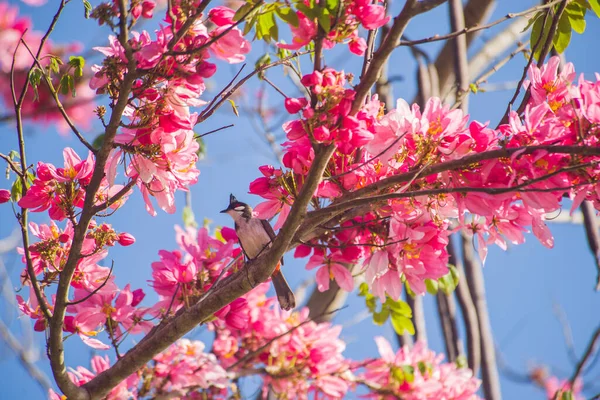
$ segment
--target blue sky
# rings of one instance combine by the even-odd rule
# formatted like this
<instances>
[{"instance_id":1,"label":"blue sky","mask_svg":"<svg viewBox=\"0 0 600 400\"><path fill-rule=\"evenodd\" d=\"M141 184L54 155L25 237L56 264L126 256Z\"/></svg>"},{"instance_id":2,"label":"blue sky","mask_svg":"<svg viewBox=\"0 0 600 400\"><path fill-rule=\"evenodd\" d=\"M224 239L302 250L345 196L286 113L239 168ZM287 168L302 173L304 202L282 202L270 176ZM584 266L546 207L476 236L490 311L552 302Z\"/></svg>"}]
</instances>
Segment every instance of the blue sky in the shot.
<instances>
[{"instance_id":1,"label":"blue sky","mask_svg":"<svg viewBox=\"0 0 600 400\"><path fill-rule=\"evenodd\" d=\"M533 365L545 364L559 377L569 377L575 368L567 355L560 325L552 310L553 304L559 304L569 318L577 353L581 354L592 332L598 324L599 295L594 291L596 272L585 238L582 225L550 224L555 237L555 249L547 250L530 235L526 244L504 251L492 247L484 270L491 320L497 344L504 360L512 369L525 372ZM199 183L192 188L193 210L199 222L208 217L215 225L231 225L228 217L217 212L227 206L229 192L254 206L260 200L248 194L248 184L259 175L257 167L278 162L263 138L254 132L244 115L237 119L227 105L197 129L199 134L233 122L234 127L206 137L207 155L198 165L201 172ZM135 193L124 208L108 221L117 229L132 233L137 239L136 245L126 248L112 247L109 257L115 261L116 281L121 286L131 281L133 288L144 288L147 294L145 302L149 304L155 297L147 282L151 275L150 262L157 260L158 249L176 249L173 226L181 223L182 195L178 197L178 212L172 216L161 211L154 219L145 212L140 195ZM73 136L59 137L54 128L29 124L26 128L28 161L62 163L61 150L70 145L84 155L82 148ZM83 7L79 1L69 5L52 38L56 43L78 39L86 48L104 43L107 33L92 21L82 21ZM9 349L0 345L0 383L3 398L42 398L46 397L27 375ZM574 35L566 56L589 80L600 68L596 38L600 37L600 22L589 14L587 30L583 36ZM391 326L377 327L368 319L349 326L342 334L348 345L345 354L348 358L359 359L377 355L373 336L382 335L395 343ZM471 97L469 112L473 119L495 123L500 119L513 90L483 93ZM402 48L393 55L390 64L390 75L402 77L394 85L395 95L411 101L415 91L415 64L407 48ZM449 32L445 8L440 8L411 22L406 33L412 40ZM429 346L438 352L443 350L434 298L427 295L425 305ZM544 391L529 385L522 385L502 377L503 398L544 398ZM90 349L74 338L66 342L67 365L89 367ZM35 28L42 29L48 25L55 8L54 2L35 9L10 0L33 18ZM326 53L326 65L360 74L361 57ZM491 78L490 82L513 82L519 79L526 59L518 55L513 62ZM220 64L218 73L203 98L208 99L226 83L241 66ZM492 15L492 19L533 6L537 2L526 0L503 0ZM288 255L285 270L293 287L308 277L302 262ZM337 314L333 322L345 324L365 307L361 299L353 294L349 296L348 307ZM17 146L13 124L0 125L0 152L6 153ZM16 226L11 208L3 205L0 209L0 237L6 237ZM16 312L0 299L3 320L18 334L20 323ZM15 287L21 268L19 257L12 254L3 257ZM39 367L50 376L42 334L36 334L34 341L40 353ZM267 74L290 95L295 94L293 86L277 70ZM263 44L255 44L244 72L249 72L254 62L265 50ZM475 42L476 49L507 25L501 25L483 33ZM247 101L251 104L260 85L254 79L246 87ZM600 381L600 366L595 366L587 375L587 382ZM271 90L268 98L272 106L281 108L281 97ZM434 56L442 44L437 43L421 47ZM191 337L210 340L201 328L191 333ZM86 136L93 139L101 130L96 123ZM48 222L47 216L32 215L35 222ZM590 396L600 392L600 384L585 393ZM397 12L404 2L395 2L392 12ZM8 188L10 184L1 177L0 188ZM283 136L280 128L272 133L279 138ZM306 72L309 67L306 59L303 63Z\"/></svg>"}]
</instances>

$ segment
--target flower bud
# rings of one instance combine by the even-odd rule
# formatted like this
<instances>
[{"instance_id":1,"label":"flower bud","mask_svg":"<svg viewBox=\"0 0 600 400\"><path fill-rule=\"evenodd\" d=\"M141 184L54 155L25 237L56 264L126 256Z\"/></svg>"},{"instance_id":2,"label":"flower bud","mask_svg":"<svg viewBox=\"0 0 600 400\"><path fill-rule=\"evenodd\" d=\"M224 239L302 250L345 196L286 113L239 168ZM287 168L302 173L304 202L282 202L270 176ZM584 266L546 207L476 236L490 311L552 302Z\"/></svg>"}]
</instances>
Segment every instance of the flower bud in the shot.
<instances>
[{"instance_id":1,"label":"flower bud","mask_svg":"<svg viewBox=\"0 0 600 400\"><path fill-rule=\"evenodd\" d=\"M128 246L133 244L134 242L135 244L135 239L131 234L127 233L120 233L119 236L118 241L120 245L124 246Z\"/></svg>"},{"instance_id":2,"label":"flower bud","mask_svg":"<svg viewBox=\"0 0 600 400\"><path fill-rule=\"evenodd\" d=\"M5 189L0 189L0 204L5 203L9 201L11 197L11 192Z\"/></svg>"},{"instance_id":3,"label":"flower bud","mask_svg":"<svg viewBox=\"0 0 600 400\"><path fill-rule=\"evenodd\" d=\"M307 99L303 98L286 98L284 104L285 107L288 113L293 114L297 113L305 107L306 107L308 103Z\"/></svg>"}]
</instances>

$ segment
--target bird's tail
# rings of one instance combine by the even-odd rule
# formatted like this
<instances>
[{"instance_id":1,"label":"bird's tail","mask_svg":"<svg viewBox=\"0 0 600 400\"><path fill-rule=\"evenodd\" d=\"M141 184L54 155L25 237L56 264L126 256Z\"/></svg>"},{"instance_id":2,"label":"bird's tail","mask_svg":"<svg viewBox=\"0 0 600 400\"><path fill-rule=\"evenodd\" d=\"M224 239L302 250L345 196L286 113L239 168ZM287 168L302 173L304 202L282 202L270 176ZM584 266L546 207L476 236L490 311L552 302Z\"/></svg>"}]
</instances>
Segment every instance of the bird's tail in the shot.
<instances>
[{"instance_id":1,"label":"bird's tail","mask_svg":"<svg viewBox=\"0 0 600 400\"><path fill-rule=\"evenodd\" d=\"M271 277L281 309L285 310L289 310L295 308L295 298L294 294L282 273L280 267L279 263Z\"/></svg>"}]
</instances>

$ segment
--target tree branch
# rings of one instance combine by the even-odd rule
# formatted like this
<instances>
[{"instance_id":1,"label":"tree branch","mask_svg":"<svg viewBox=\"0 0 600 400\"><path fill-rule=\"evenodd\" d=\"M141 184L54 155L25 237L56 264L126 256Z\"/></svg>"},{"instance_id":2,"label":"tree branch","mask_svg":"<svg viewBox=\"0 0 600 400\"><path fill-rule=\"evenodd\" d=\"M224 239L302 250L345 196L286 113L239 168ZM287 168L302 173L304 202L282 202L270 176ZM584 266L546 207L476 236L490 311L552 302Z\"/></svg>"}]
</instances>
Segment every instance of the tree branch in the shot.
<instances>
[{"instance_id":1,"label":"tree branch","mask_svg":"<svg viewBox=\"0 0 600 400\"><path fill-rule=\"evenodd\" d=\"M138 75L132 49L128 42L127 13L126 0L119 0L120 24L119 40L124 49L128 62L127 71L121 84L118 98L114 104L110 120L105 130L105 137L101 148L97 151L93 175L86 189L84 204L80 218L74 229L74 235L70 252L59 278L54 310L50 325L48 349L50 358L50 362L56 383L66 396L71 400L85 400L95 397L84 388L76 386L68 376L64 360L64 347L62 335L62 331L71 281L78 262L81 257L81 251L84 239L90 222L94 215L94 206L96 194L104 177L104 169L109 155L113 147L114 138L120 125L122 115L128 103L131 90L134 82Z\"/></svg>"},{"instance_id":2,"label":"tree branch","mask_svg":"<svg viewBox=\"0 0 600 400\"><path fill-rule=\"evenodd\" d=\"M588 244L593 256L598 272L596 283L596 291L600 290L600 225L596 215L596 211L592 203L588 201L584 201L581 205L580 208L582 212L587 240Z\"/></svg>"},{"instance_id":3,"label":"tree branch","mask_svg":"<svg viewBox=\"0 0 600 400\"><path fill-rule=\"evenodd\" d=\"M436 298L438 313L444 339L447 357L450 362L456 362L458 356L464 354L464 348L458 332L456 321L456 305L452 296L444 293L441 290L437 293Z\"/></svg>"},{"instance_id":4,"label":"tree branch","mask_svg":"<svg viewBox=\"0 0 600 400\"><path fill-rule=\"evenodd\" d=\"M456 246L456 235L452 234L449 238L449 243L447 247L449 255L449 263L453 265L457 268L459 277L459 283L455 291L456 296L461 309L463 319L466 332L467 358L469 368L473 371L473 375L477 376L479 371L481 360L481 347L478 317L469 288L462 260L459 256Z\"/></svg>"},{"instance_id":5,"label":"tree branch","mask_svg":"<svg viewBox=\"0 0 600 400\"><path fill-rule=\"evenodd\" d=\"M447 0L433 0L427 1L407 0L402 10L398 16L394 18L394 21L388 33L380 47L375 53L364 75L359 84L355 87L356 95L352 107L351 114L356 114L362 105L370 90L377 80L383 67L387 61L392 52L397 46L398 42L412 17L429 10L445 2Z\"/></svg>"},{"instance_id":6,"label":"tree branch","mask_svg":"<svg viewBox=\"0 0 600 400\"><path fill-rule=\"evenodd\" d=\"M570 379L571 386L573 386L582 373L586 363L595 352L598 344L598 340L600 339L600 326L595 331L584 353L577 366L575 371Z\"/></svg>"},{"instance_id":7,"label":"tree branch","mask_svg":"<svg viewBox=\"0 0 600 400\"><path fill-rule=\"evenodd\" d=\"M475 257L472 243L464 236L462 236L462 248L465 273L470 291L477 313L481 340L482 370L482 379L484 396L488 400L501 400L501 394L498 370L496 363L495 348L491 324L487 307L484 279L482 268Z\"/></svg>"},{"instance_id":8,"label":"tree branch","mask_svg":"<svg viewBox=\"0 0 600 400\"><path fill-rule=\"evenodd\" d=\"M535 6L521 12L515 13L508 13L503 17L490 23L483 25L477 25L477 23L469 27L452 26L453 32L445 35L435 35L424 39L401 41L397 46L411 46L456 38L471 33L473 33L490 28L508 20L524 16L549 8L563 0L554 0L547 4Z\"/></svg>"},{"instance_id":9,"label":"tree branch","mask_svg":"<svg viewBox=\"0 0 600 400\"><path fill-rule=\"evenodd\" d=\"M468 112L469 74L468 70L467 49L466 35L460 35L453 39L455 58L455 71L457 88L456 91L456 99L465 114ZM454 31L465 30L464 14L462 0L450 0L450 19L451 27Z\"/></svg>"}]
</instances>

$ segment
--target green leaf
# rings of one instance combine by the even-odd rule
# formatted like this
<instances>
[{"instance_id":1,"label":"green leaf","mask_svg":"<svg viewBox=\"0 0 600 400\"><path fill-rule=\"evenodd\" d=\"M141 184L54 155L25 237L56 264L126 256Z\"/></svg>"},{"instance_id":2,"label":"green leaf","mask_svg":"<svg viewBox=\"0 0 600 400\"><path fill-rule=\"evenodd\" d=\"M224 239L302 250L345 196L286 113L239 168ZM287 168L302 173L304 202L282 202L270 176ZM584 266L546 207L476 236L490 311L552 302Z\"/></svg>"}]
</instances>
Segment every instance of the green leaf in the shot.
<instances>
[{"instance_id":1,"label":"green leaf","mask_svg":"<svg viewBox=\"0 0 600 400\"><path fill-rule=\"evenodd\" d=\"M104 141L105 134L100 134L93 140L92 145L95 149L99 149L101 148Z\"/></svg>"},{"instance_id":2,"label":"green leaf","mask_svg":"<svg viewBox=\"0 0 600 400\"><path fill-rule=\"evenodd\" d=\"M388 319L390 315L390 313L389 308L385 307L379 312L377 312L373 313L373 322L378 325L383 325Z\"/></svg>"},{"instance_id":3,"label":"green leaf","mask_svg":"<svg viewBox=\"0 0 600 400\"><path fill-rule=\"evenodd\" d=\"M86 19L89 19L90 15L93 10L93 8L91 4L88 0L83 0L84 10L84 15Z\"/></svg>"},{"instance_id":4,"label":"green leaf","mask_svg":"<svg viewBox=\"0 0 600 400\"><path fill-rule=\"evenodd\" d=\"M250 20L246 23L244 28L243 33L244 36L247 35L257 22L258 20L258 15L256 14L254 14Z\"/></svg>"},{"instance_id":5,"label":"green leaf","mask_svg":"<svg viewBox=\"0 0 600 400\"><path fill-rule=\"evenodd\" d=\"M8 157L12 160L16 159L20 159L19 153L15 150L11 150L8 155Z\"/></svg>"},{"instance_id":6,"label":"green leaf","mask_svg":"<svg viewBox=\"0 0 600 400\"><path fill-rule=\"evenodd\" d=\"M397 334L402 335L406 330L409 334L414 335L415 333L415 329L411 319L404 316L400 314L392 312L391 317L392 326Z\"/></svg>"},{"instance_id":7,"label":"green leaf","mask_svg":"<svg viewBox=\"0 0 600 400\"><path fill-rule=\"evenodd\" d=\"M406 317L411 318L412 316L412 311L409 305L405 302L401 300L395 301L388 297L386 300L385 305L388 306L393 313L397 313Z\"/></svg>"},{"instance_id":8,"label":"green leaf","mask_svg":"<svg viewBox=\"0 0 600 400\"><path fill-rule=\"evenodd\" d=\"M365 301L367 307L372 314L375 310L377 306L377 299L373 296L369 294L368 294Z\"/></svg>"},{"instance_id":9,"label":"green leaf","mask_svg":"<svg viewBox=\"0 0 600 400\"><path fill-rule=\"evenodd\" d=\"M69 65L75 68L83 68L85 65L85 60L83 57L79 56L70 56L69 59Z\"/></svg>"},{"instance_id":10,"label":"green leaf","mask_svg":"<svg viewBox=\"0 0 600 400\"><path fill-rule=\"evenodd\" d=\"M324 31L325 33L329 33L331 29L331 16L330 11L325 8L321 9L319 14L318 17L319 24Z\"/></svg>"},{"instance_id":11,"label":"green leaf","mask_svg":"<svg viewBox=\"0 0 600 400\"><path fill-rule=\"evenodd\" d=\"M462 354L458 356L455 362L457 366L460 369L469 367L468 366L468 364L467 359L464 354L463 356Z\"/></svg>"},{"instance_id":12,"label":"green leaf","mask_svg":"<svg viewBox=\"0 0 600 400\"><path fill-rule=\"evenodd\" d=\"M196 229L197 225L193 211L190 206L185 206L183 209L182 213L182 217L183 221L185 227L192 227Z\"/></svg>"},{"instance_id":13,"label":"green leaf","mask_svg":"<svg viewBox=\"0 0 600 400\"><path fill-rule=\"evenodd\" d=\"M419 361L417 365L420 372L423 376L427 374L430 370L425 362L421 361Z\"/></svg>"},{"instance_id":14,"label":"green leaf","mask_svg":"<svg viewBox=\"0 0 600 400\"><path fill-rule=\"evenodd\" d=\"M295 11L293 10L289 7L279 7L274 9L278 17L282 20L288 24L293 26L294 27L298 27L299 25L299 19Z\"/></svg>"},{"instance_id":15,"label":"green leaf","mask_svg":"<svg viewBox=\"0 0 600 400\"><path fill-rule=\"evenodd\" d=\"M558 53L563 53L570 43L572 31L571 26L570 20L567 13L563 13L560 18L557 31L555 36L553 40L554 47Z\"/></svg>"},{"instance_id":16,"label":"green leaf","mask_svg":"<svg viewBox=\"0 0 600 400\"><path fill-rule=\"evenodd\" d=\"M38 87L40 85L43 72L38 68L36 67L31 70L31 71L29 75L29 83L33 89L34 91L34 100L38 100L39 98Z\"/></svg>"},{"instance_id":17,"label":"green leaf","mask_svg":"<svg viewBox=\"0 0 600 400\"><path fill-rule=\"evenodd\" d=\"M254 5L251 3L246 3L237 10L232 19L235 23L236 22L240 20L252 9Z\"/></svg>"},{"instance_id":18,"label":"green leaf","mask_svg":"<svg viewBox=\"0 0 600 400\"><path fill-rule=\"evenodd\" d=\"M599 19L600 17L600 0L588 0L588 2L594 12Z\"/></svg>"},{"instance_id":19,"label":"green leaf","mask_svg":"<svg viewBox=\"0 0 600 400\"><path fill-rule=\"evenodd\" d=\"M563 392L561 398L561 400L575 400L575 398L573 392L570 390L566 390L568 391Z\"/></svg>"},{"instance_id":20,"label":"green leaf","mask_svg":"<svg viewBox=\"0 0 600 400\"><path fill-rule=\"evenodd\" d=\"M410 286L406 280L405 285L405 287L407 294L411 296L413 299L416 295L416 294L410 287Z\"/></svg>"},{"instance_id":21,"label":"green leaf","mask_svg":"<svg viewBox=\"0 0 600 400\"><path fill-rule=\"evenodd\" d=\"M391 371L390 371L393 378L400 385L404 383L405 379L403 370L401 368L394 366L392 366Z\"/></svg>"},{"instance_id":22,"label":"green leaf","mask_svg":"<svg viewBox=\"0 0 600 400\"><path fill-rule=\"evenodd\" d=\"M62 61L60 58L52 56L51 58L50 56L50 61L49 70L54 73L57 74L60 72L60 65L62 65Z\"/></svg>"},{"instance_id":23,"label":"green leaf","mask_svg":"<svg viewBox=\"0 0 600 400\"><path fill-rule=\"evenodd\" d=\"M359 287L359 291L358 295L361 296L367 296L365 295L369 294L369 287L367 283L366 282L362 282Z\"/></svg>"},{"instance_id":24,"label":"green leaf","mask_svg":"<svg viewBox=\"0 0 600 400\"><path fill-rule=\"evenodd\" d=\"M307 6L303 3L297 3L296 5L297 9L303 13L304 15L310 19L317 19L319 16L319 9L317 8L312 8L308 6Z\"/></svg>"},{"instance_id":25,"label":"green leaf","mask_svg":"<svg viewBox=\"0 0 600 400\"><path fill-rule=\"evenodd\" d=\"M72 92L73 97L75 97L75 93L74 80L72 76L68 75L64 75L61 77L60 84L60 88L61 92L63 95L67 95L71 90Z\"/></svg>"},{"instance_id":26,"label":"green leaf","mask_svg":"<svg viewBox=\"0 0 600 400\"><path fill-rule=\"evenodd\" d=\"M235 103L232 99L227 100L229 101L233 111L236 116L239 117L239 112Z\"/></svg>"},{"instance_id":27,"label":"green leaf","mask_svg":"<svg viewBox=\"0 0 600 400\"><path fill-rule=\"evenodd\" d=\"M11 200L16 203L17 202L21 199L22 195L22 183L21 178L18 177L13 184L11 188Z\"/></svg>"},{"instance_id":28,"label":"green leaf","mask_svg":"<svg viewBox=\"0 0 600 400\"><path fill-rule=\"evenodd\" d=\"M586 22L584 18L585 14L583 11L580 15L580 13L575 13L567 12L566 14L569 20L572 29L579 34L583 34L585 30L586 26Z\"/></svg>"},{"instance_id":29,"label":"green leaf","mask_svg":"<svg viewBox=\"0 0 600 400\"><path fill-rule=\"evenodd\" d=\"M425 279L425 283L427 292L432 295L436 295L438 291L438 282L431 279Z\"/></svg>"},{"instance_id":30,"label":"green leaf","mask_svg":"<svg viewBox=\"0 0 600 400\"><path fill-rule=\"evenodd\" d=\"M333 14L335 14L338 8L339 4L339 0L326 0L326 2L325 7Z\"/></svg>"},{"instance_id":31,"label":"green leaf","mask_svg":"<svg viewBox=\"0 0 600 400\"><path fill-rule=\"evenodd\" d=\"M453 265L449 265L449 272L445 275L438 279L439 289L447 295L450 295L455 289L458 283L458 273L456 269Z\"/></svg>"},{"instance_id":32,"label":"green leaf","mask_svg":"<svg viewBox=\"0 0 600 400\"><path fill-rule=\"evenodd\" d=\"M69 66L73 67L74 69L74 77L79 78L83 76L83 69L85 65L85 60L83 57L79 56L70 56L69 59Z\"/></svg>"},{"instance_id":33,"label":"green leaf","mask_svg":"<svg viewBox=\"0 0 600 400\"><path fill-rule=\"evenodd\" d=\"M406 382L410 383L414 382L414 367L413 367L410 365L403 365L401 367L404 373L404 377Z\"/></svg>"},{"instance_id":34,"label":"green leaf","mask_svg":"<svg viewBox=\"0 0 600 400\"><path fill-rule=\"evenodd\" d=\"M550 24L544 24L544 18L540 16L536 20L533 25L531 33L530 44L532 50L535 48L537 43L537 48L534 54L534 58L538 59L547 37L550 29Z\"/></svg>"},{"instance_id":35,"label":"green leaf","mask_svg":"<svg viewBox=\"0 0 600 400\"><path fill-rule=\"evenodd\" d=\"M520 32L525 32L534 24L537 19L543 15L543 11L539 11L532 17L529 19L527 24L523 30Z\"/></svg>"}]
</instances>

